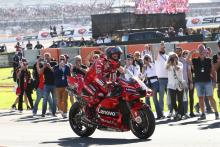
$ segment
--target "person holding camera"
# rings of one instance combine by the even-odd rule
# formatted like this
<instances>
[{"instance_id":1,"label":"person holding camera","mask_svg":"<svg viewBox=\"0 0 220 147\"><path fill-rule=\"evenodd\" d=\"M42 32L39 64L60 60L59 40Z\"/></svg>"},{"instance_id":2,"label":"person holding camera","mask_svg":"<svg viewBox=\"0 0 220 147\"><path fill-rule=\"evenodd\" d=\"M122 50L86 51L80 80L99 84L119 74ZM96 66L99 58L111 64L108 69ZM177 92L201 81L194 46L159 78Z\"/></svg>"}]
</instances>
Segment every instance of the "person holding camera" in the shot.
<instances>
[{"instance_id":1,"label":"person holding camera","mask_svg":"<svg viewBox=\"0 0 220 147\"><path fill-rule=\"evenodd\" d=\"M191 62L193 69L193 71L195 75L195 86L197 90L197 94L199 98L199 103L201 110L202 113L199 119L197 120L202 120L206 119L204 101L205 96L207 96L210 102L212 107L214 108L215 114L215 119L219 119L219 115L218 113L215 99L213 97L213 82L216 82L216 73L214 67L211 62L211 59L207 57L207 51L204 45L203 46L202 44L198 46L198 49L191 51L187 59L190 64ZM197 53L199 54L199 58L195 58L191 59L193 53Z\"/></svg>"},{"instance_id":2,"label":"person holding camera","mask_svg":"<svg viewBox=\"0 0 220 147\"><path fill-rule=\"evenodd\" d=\"M44 68L43 67L44 62L43 58L39 55L37 56L37 60L33 67L33 72L32 72L34 84L34 87L36 91L36 100L34 104L33 112L33 116L35 116L37 114L39 102L40 102L41 98L43 98L44 90L43 92L44 88L44 77L43 73L39 74L40 73L40 69ZM52 104L52 102L50 96L49 97L49 105L51 106ZM51 107L49 108L51 109Z\"/></svg>"},{"instance_id":3,"label":"person holding camera","mask_svg":"<svg viewBox=\"0 0 220 147\"><path fill-rule=\"evenodd\" d=\"M32 83L31 74L29 70L28 69L28 64L27 60L23 58L20 63L20 67L18 71L17 77L18 81L18 86L20 90L19 91L18 95L19 95L18 109L21 113L23 110L23 97L24 93L25 93L29 101L31 109L33 109L33 100L31 95L32 93L33 88L31 87L33 86Z\"/></svg>"},{"instance_id":4,"label":"person holding camera","mask_svg":"<svg viewBox=\"0 0 220 147\"><path fill-rule=\"evenodd\" d=\"M68 85L67 80L67 76L70 76L70 68L66 63L66 59L64 55L61 55L59 60L59 64L54 67L55 86L57 88L55 88L57 100L58 109L59 109L63 118L67 118L67 106L68 94L66 90L66 88Z\"/></svg>"},{"instance_id":5,"label":"person holding camera","mask_svg":"<svg viewBox=\"0 0 220 147\"><path fill-rule=\"evenodd\" d=\"M168 71L168 83L167 87L169 92L172 106L175 111L175 114L174 119L177 120L177 121L182 119L183 113L183 93L184 87L183 82L184 84L183 73L183 65L180 61L179 63L179 59L176 53L172 52L169 55L168 62L167 60L166 68ZM176 98L177 98L178 104L178 106L176 102Z\"/></svg>"},{"instance_id":6,"label":"person holding camera","mask_svg":"<svg viewBox=\"0 0 220 147\"><path fill-rule=\"evenodd\" d=\"M43 97L44 97L43 101L42 116L43 117L45 117L47 106L47 102L49 99L49 103L51 101L52 116L56 116L56 105L55 88L55 82L53 65L54 67L56 64L56 62L52 61L51 60L51 54L49 53L45 53L44 56L43 66L41 69L38 65L39 73L44 75L44 92ZM50 93L51 95L51 100L50 97Z\"/></svg>"},{"instance_id":7,"label":"person holding camera","mask_svg":"<svg viewBox=\"0 0 220 147\"><path fill-rule=\"evenodd\" d=\"M152 58L149 54L146 54L144 57L144 62L142 74L143 74L144 83L151 89L152 89L153 93L153 100L156 110L157 115L157 119L161 119L165 118L165 117L160 106L159 101L157 95L159 91L159 83L158 78L156 74L155 64L153 63Z\"/></svg>"}]
</instances>

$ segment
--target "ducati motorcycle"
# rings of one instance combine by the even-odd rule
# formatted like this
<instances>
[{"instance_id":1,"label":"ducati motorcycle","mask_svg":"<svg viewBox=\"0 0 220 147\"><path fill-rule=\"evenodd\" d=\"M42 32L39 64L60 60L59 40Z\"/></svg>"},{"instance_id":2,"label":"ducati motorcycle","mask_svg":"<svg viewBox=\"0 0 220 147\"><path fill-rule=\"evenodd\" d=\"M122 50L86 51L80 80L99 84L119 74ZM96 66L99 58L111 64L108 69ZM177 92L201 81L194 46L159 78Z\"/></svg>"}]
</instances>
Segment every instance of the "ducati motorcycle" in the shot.
<instances>
[{"instance_id":1,"label":"ducati motorcycle","mask_svg":"<svg viewBox=\"0 0 220 147\"><path fill-rule=\"evenodd\" d=\"M118 79L116 84L110 85L110 93L106 96L99 96L95 97L89 96L87 94L89 90L98 90L90 85L86 85L84 81L84 77L79 75L71 77L68 77L68 85L67 90L70 94L75 95L76 101L71 107L69 114L69 123L72 129L78 136L85 137L91 136L95 131L97 129L105 131L111 131L122 132L131 130L133 134L137 137L141 139L146 139L150 137L154 132L155 128L155 119L153 114L149 106L143 103L142 98L150 95L152 93L141 80L133 75L129 70L125 70L125 74L129 76L130 80L128 81L122 79Z\"/></svg>"}]
</instances>

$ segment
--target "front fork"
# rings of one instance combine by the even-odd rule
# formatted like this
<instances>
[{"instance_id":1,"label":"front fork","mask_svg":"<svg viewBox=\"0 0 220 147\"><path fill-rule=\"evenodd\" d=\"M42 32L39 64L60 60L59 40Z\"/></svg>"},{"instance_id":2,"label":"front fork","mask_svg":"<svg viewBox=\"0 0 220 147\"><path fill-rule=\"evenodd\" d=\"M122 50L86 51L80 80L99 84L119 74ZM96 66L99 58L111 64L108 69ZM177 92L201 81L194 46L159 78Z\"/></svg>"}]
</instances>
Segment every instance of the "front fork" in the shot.
<instances>
[{"instance_id":1,"label":"front fork","mask_svg":"<svg viewBox=\"0 0 220 147\"><path fill-rule=\"evenodd\" d=\"M132 116L131 120L132 118L137 124L141 124L143 121L140 114L140 110L143 109L149 109L151 108L147 105L139 101L136 102L136 103L131 106L129 102L126 102L127 105L129 110L130 110L131 118Z\"/></svg>"}]
</instances>

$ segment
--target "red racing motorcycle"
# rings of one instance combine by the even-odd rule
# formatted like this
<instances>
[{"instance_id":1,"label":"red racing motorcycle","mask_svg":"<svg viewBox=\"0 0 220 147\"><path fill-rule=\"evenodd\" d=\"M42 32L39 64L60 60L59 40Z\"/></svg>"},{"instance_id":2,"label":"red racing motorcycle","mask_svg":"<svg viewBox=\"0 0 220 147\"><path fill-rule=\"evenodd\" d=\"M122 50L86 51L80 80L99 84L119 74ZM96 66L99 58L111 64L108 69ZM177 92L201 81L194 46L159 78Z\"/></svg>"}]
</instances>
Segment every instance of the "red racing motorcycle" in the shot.
<instances>
[{"instance_id":1,"label":"red racing motorcycle","mask_svg":"<svg viewBox=\"0 0 220 147\"><path fill-rule=\"evenodd\" d=\"M68 77L68 85L67 91L71 94L75 96L77 102L73 104L69 112L69 122L72 129L78 136L85 137L92 135L95 131L97 129L105 131L113 131L122 132L131 130L133 134L137 137L141 139L146 139L150 137L153 133L155 129L155 119L150 107L142 102L141 98L151 94L151 92L139 78L134 77L132 73L126 70L126 74L132 79L128 81L122 79L118 79L116 84L110 85L111 92L106 96L98 96L94 97L88 96L88 90L94 88L84 82L84 77L77 75L79 76Z\"/></svg>"}]
</instances>

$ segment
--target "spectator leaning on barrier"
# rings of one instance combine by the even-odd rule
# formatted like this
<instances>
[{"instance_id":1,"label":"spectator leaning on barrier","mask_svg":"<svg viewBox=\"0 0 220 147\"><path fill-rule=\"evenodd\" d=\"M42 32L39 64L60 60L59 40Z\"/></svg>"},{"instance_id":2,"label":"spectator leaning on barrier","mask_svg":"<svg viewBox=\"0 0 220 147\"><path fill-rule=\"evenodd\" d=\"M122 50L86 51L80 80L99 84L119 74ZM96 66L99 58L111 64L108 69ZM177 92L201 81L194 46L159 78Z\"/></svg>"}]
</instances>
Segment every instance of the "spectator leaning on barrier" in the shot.
<instances>
[{"instance_id":1,"label":"spectator leaning on barrier","mask_svg":"<svg viewBox=\"0 0 220 147\"><path fill-rule=\"evenodd\" d=\"M97 41L96 42L97 45L100 45L104 43L101 37L98 37Z\"/></svg>"},{"instance_id":2,"label":"spectator leaning on barrier","mask_svg":"<svg viewBox=\"0 0 220 147\"><path fill-rule=\"evenodd\" d=\"M26 45L26 49L28 50L32 50L33 48L33 46L31 42L30 41L29 39L28 42Z\"/></svg>"},{"instance_id":3,"label":"spectator leaning on barrier","mask_svg":"<svg viewBox=\"0 0 220 147\"><path fill-rule=\"evenodd\" d=\"M174 27L169 27L168 33L170 38L174 38L176 35L176 31L175 33Z\"/></svg>"},{"instance_id":4,"label":"spectator leaning on barrier","mask_svg":"<svg viewBox=\"0 0 220 147\"><path fill-rule=\"evenodd\" d=\"M59 64L54 67L54 72L55 82L56 90L55 88L57 101L58 108L60 111L63 118L66 118L67 116L67 104L68 94L66 90L66 88L68 85L67 80L67 76L70 76L70 68L66 63L66 59L64 55L61 55L59 60Z\"/></svg>"},{"instance_id":5,"label":"spectator leaning on barrier","mask_svg":"<svg viewBox=\"0 0 220 147\"><path fill-rule=\"evenodd\" d=\"M59 47L66 47L67 46L66 42L62 39L59 43Z\"/></svg>"},{"instance_id":6,"label":"spectator leaning on barrier","mask_svg":"<svg viewBox=\"0 0 220 147\"><path fill-rule=\"evenodd\" d=\"M54 40L52 44L50 47L51 48L58 48L58 46L56 42Z\"/></svg>"},{"instance_id":7,"label":"spectator leaning on barrier","mask_svg":"<svg viewBox=\"0 0 220 147\"><path fill-rule=\"evenodd\" d=\"M174 119L179 120L181 120L183 115L184 115L183 110L183 92L184 88L183 83L184 83L183 74L183 66L181 62L180 63L178 57L176 53L171 52L169 55L169 56L166 67L168 71L168 83L167 87L169 92L170 97L172 106L175 111L175 114ZM176 97L178 101L178 106L176 103Z\"/></svg>"},{"instance_id":8,"label":"spectator leaning on barrier","mask_svg":"<svg viewBox=\"0 0 220 147\"><path fill-rule=\"evenodd\" d=\"M80 46L86 46L86 42L83 36L80 41Z\"/></svg>"},{"instance_id":9,"label":"spectator leaning on barrier","mask_svg":"<svg viewBox=\"0 0 220 147\"><path fill-rule=\"evenodd\" d=\"M69 37L67 43L66 47L67 46L68 47L72 47L73 46L72 39L73 38Z\"/></svg>"},{"instance_id":10,"label":"spectator leaning on barrier","mask_svg":"<svg viewBox=\"0 0 220 147\"><path fill-rule=\"evenodd\" d=\"M21 113L23 110L23 96L25 91L26 95L28 98L30 105L31 109L33 109L33 100L31 95L32 93L33 87L32 83L31 74L29 70L28 69L28 63L26 59L22 59L20 63L20 67L17 75L18 81L18 87L20 88L19 97L18 109Z\"/></svg>"},{"instance_id":11,"label":"spectator leaning on barrier","mask_svg":"<svg viewBox=\"0 0 220 147\"><path fill-rule=\"evenodd\" d=\"M156 74L155 64L153 63L152 58L150 55L146 54L144 57L144 61L143 72L142 70L144 80L147 86L151 89L152 89L153 93L153 100L156 110L157 115L157 119L160 119L165 118L165 117L162 112L162 109L161 109L157 95L157 94L159 91L159 85L158 78Z\"/></svg>"},{"instance_id":12,"label":"spectator leaning on barrier","mask_svg":"<svg viewBox=\"0 0 220 147\"><path fill-rule=\"evenodd\" d=\"M21 44L20 46L20 42L16 42L18 43L15 45L16 52L19 51L23 50L22 49Z\"/></svg>"},{"instance_id":13,"label":"spectator leaning on barrier","mask_svg":"<svg viewBox=\"0 0 220 147\"><path fill-rule=\"evenodd\" d=\"M216 82L216 73L214 69L214 67L211 62L211 59L206 57L207 53L207 51L204 46L205 45L199 45L198 49L191 51L188 57L188 62L191 62L194 70L195 78L195 86L197 90L197 94L199 98L199 103L201 110L202 114L199 119L199 120L203 120L207 118L206 117L204 109L204 97L206 96L208 97L212 107L214 108L215 114L215 118L218 119L219 119L219 115L217 111L217 108L216 103L213 97L213 90L212 81ZM193 53L195 53L198 52L199 54L199 58L190 60L192 56Z\"/></svg>"},{"instance_id":14,"label":"spectator leaning on barrier","mask_svg":"<svg viewBox=\"0 0 220 147\"><path fill-rule=\"evenodd\" d=\"M37 43L34 48L34 49L38 49L39 50L44 48L45 47L41 44L40 43L38 40Z\"/></svg>"},{"instance_id":15,"label":"spectator leaning on barrier","mask_svg":"<svg viewBox=\"0 0 220 147\"><path fill-rule=\"evenodd\" d=\"M217 54L213 56L213 62L215 69L215 70L217 73L217 92L219 100L219 104L220 102L220 41L218 41L218 53Z\"/></svg>"},{"instance_id":16,"label":"spectator leaning on barrier","mask_svg":"<svg viewBox=\"0 0 220 147\"><path fill-rule=\"evenodd\" d=\"M183 30L184 29L180 28L177 35L180 36L184 36Z\"/></svg>"},{"instance_id":17,"label":"spectator leaning on barrier","mask_svg":"<svg viewBox=\"0 0 220 147\"><path fill-rule=\"evenodd\" d=\"M50 53L45 53L44 55L44 59L43 68L41 68L39 74L44 74L44 95L42 113L42 117L45 117L47 106L47 102L49 99L50 106L51 104L52 114L54 116L56 116L56 99L55 95L54 74L53 65L55 64L52 60L51 62L51 57ZM51 94L51 100L49 96L49 95ZM38 68L40 68L39 66Z\"/></svg>"},{"instance_id":18,"label":"spectator leaning on barrier","mask_svg":"<svg viewBox=\"0 0 220 147\"><path fill-rule=\"evenodd\" d=\"M104 43L106 44L111 43L111 37L110 39L109 35L106 35L105 39L104 37Z\"/></svg>"},{"instance_id":19,"label":"spectator leaning on barrier","mask_svg":"<svg viewBox=\"0 0 220 147\"><path fill-rule=\"evenodd\" d=\"M168 72L166 68L166 64L168 57L168 55L166 55L165 50L165 46L164 42L161 42L159 52L156 59L155 60L156 69L156 73L158 77L159 85L159 100L160 106L162 110L163 113L164 109L164 97L165 91L167 94L167 100L168 106L170 113L169 111L168 117L171 117L172 115L172 109L169 95L167 91L168 77Z\"/></svg>"},{"instance_id":20,"label":"spectator leaning on barrier","mask_svg":"<svg viewBox=\"0 0 220 147\"><path fill-rule=\"evenodd\" d=\"M7 52L7 48L5 44L4 44L0 46L0 52Z\"/></svg>"}]
</instances>

